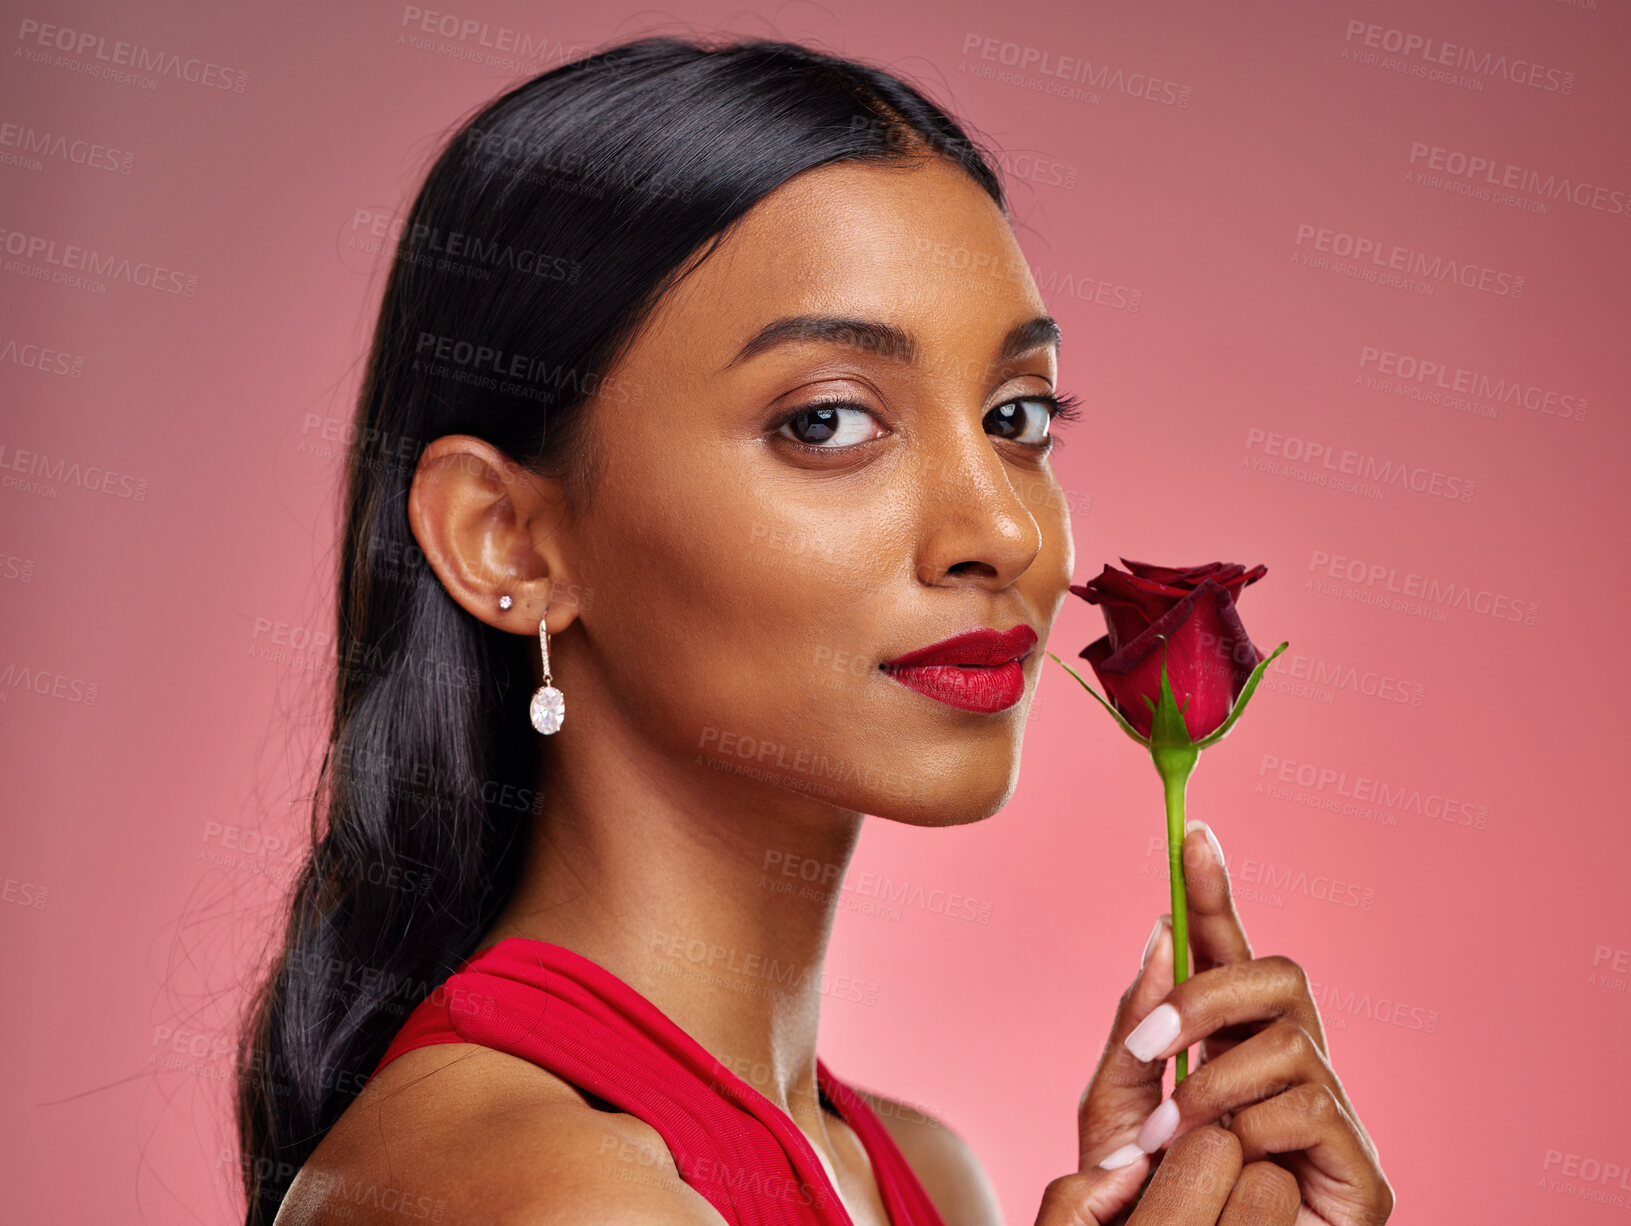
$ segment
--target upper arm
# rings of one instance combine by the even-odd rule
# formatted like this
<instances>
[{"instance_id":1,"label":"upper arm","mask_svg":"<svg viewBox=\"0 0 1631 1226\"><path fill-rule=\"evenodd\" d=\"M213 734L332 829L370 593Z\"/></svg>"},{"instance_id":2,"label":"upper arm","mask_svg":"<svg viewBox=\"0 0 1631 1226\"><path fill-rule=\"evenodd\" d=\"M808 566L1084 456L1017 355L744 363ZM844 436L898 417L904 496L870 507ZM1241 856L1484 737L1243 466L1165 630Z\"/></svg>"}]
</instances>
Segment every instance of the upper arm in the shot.
<instances>
[{"instance_id":1,"label":"upper arm","mask_svg":"<svg viewBox=\"0 0 1631 1226\"><path fill-rule=\"evenodd\" d=\"M723 1219L700 1194L681 1180L665 1147L657 1154L612 1130L597 1132L528 1126L524 1144L504 1139L496 1129L482 1130L488 1150L477 1160L455 1148L443 1151L415 1146L399 1151L396 1163L383 1164L377 1155L350 1155L304 1165L289 1192L275 1226L400 1226L417 1221L445 1225L476 1221L495 1226L600 1226L613 1221L631 1226L722 1226Z\"/></svg>"},{"instance_id":2,"label":"upper arm","mask_svg":"<svg viewBox=\"0 0 1631 1226\"><path fill-rule=\"evenodd\" d=\"M682 1181L670 1153L655 1130L630 1115L597 1111L552 1076L547 1083L502 1063L513 1058L483 1051L456 1065L446 1060L454 1044L409 1065L416 1052L401 1056L398 1076L368 1101L355 1101L298 1172L274 1226L407 1226L419 1222L448 1226L471 1221L496 1226L601 1226L609 1220L636 1226L723 1226L723 1218L698 1191Z\"/></svg>"},{"instance_id":3,"label":"upper arm","mask_svg":"<svg viewBox=\"0 0 1631 1226\"><path fill-rule=\"evenodd\" d=\"M866 1100L889 1133L947 1226L1003 1226L1003 1217L995 1189L981 1164L963 1139L942 1122L913 1107L878 1094L851 1087Z\"/></svg>"}]
</instances>

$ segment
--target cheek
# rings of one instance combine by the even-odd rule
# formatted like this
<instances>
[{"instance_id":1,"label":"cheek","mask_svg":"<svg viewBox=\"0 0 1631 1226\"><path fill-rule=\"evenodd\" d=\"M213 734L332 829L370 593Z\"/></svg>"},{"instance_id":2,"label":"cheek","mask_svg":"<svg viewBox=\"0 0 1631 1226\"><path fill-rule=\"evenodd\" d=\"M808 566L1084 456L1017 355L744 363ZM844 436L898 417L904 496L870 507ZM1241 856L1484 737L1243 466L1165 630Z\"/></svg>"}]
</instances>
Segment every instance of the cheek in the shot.
<instances>
[{"instance_id":1,"label":"cheek","mask_svg":"<svg viewBox=\"0 0 1631 1226\"><path fill-rule=\"evenodd\" d=\"M895 568L879 554L877 518L849 508L857 523L848 522L830 488L814 498L763 480L735 479L717 458L712 463L678 463L671 469L608 483L596 501L595 523L581 539L595 601L588 618L597 668L615 693L634 695L629 711L652 739L688 755L725 746L734 760L744 752L757 766L806 753L835 756L844 751L845 713L858 713L871 675L882 616L876 610ZM707 474L694 482L677 482L677 471Z\"/></svg>"},{"instance_id":2,"label":"cheek","mask_svg":"<svg viewBox=\"0 0 1631 1226\"><path fill-rule=\"evenodd\" d=\"M583 556L593 567L594 606L588 617L596 684L604 686L648 739L685 763L746 775L757 782L857 810L928 825L967 820L993 810L1011 788L1019 728L997 723L947 736L946 714L877 672L879 656L900 643L903 594L911 592L913 510L896 485L864 492L800 478L784 480L746 463L715 456L679 460L606 486L582 538ZM1068 523L1061 507L1033 509L1044 537L1043 552L1020 582L1036 612L1051 617L1069 582Z\"/></svg>"}]
</instances>

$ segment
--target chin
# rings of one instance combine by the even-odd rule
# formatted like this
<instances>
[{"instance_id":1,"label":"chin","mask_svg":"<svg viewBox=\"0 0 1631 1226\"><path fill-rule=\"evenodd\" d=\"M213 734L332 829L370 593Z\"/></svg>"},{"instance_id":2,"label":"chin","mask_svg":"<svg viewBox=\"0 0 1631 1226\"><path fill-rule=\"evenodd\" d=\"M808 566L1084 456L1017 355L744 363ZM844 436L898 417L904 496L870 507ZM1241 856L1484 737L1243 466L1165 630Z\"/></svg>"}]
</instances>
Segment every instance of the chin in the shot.
<instances>
[{"instance_id":1,"label":"chin","mask_svg":"<svg viewBox=\"0 0 1631 1226\"><path fill-rule=\"evenodd\" d=\"M1000 749L994 758L989 756L973 761L963 761L916 772L926 781L923 787L891 793L876 794L862 810L872 816L913 826L957 826L982 821L993 816L1005 806L1015 791L1018 779L1018 752L1010 759Z\"/></svg>"}]
</instances>

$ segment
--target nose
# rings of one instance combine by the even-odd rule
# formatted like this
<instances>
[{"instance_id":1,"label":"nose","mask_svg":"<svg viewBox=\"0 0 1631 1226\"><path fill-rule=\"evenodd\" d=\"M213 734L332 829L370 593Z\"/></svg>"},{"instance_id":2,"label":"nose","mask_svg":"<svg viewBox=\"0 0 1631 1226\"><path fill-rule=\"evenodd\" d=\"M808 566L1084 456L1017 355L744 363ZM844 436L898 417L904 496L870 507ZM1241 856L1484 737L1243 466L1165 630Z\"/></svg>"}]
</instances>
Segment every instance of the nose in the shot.
<instances>
[{"instance_id":1,"label":"nose","mask_svg":"<svg viewBox=\"0 0 1631 1226\"><path fill-rule=\"evenodd\" d=\"M995 592L1007 588L1032 565L1043 547L1042 531L1016 487L1008 465L976 418L971 428L961 422L954 432L937 432L932 452L925 455L918 501L921 526L916 567L920 582L937 587L976 587Z\"/></svg>"}]
</instances>

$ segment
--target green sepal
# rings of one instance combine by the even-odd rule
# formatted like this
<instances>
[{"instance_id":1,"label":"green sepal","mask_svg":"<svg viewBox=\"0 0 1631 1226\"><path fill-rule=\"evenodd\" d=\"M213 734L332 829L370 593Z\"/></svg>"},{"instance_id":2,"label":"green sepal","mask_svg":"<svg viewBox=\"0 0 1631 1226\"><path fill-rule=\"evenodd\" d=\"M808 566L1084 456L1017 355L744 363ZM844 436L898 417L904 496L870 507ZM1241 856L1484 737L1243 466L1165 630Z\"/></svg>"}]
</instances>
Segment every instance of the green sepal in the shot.
<instances>
[{"instance_id":1,"label":"green sepal","mask_svg":"<svg viewBox=\"0 0 1631 1226\"><path fill-rule=\"evenodd\" d=\"M1195 744L1197 749L1211 745L1227 734L1241 714L1270 663L1289 646L1289 641L1284 641L1268 656L1257 665L1225 721L1215 730Z\"/></svg>"},{"instance_id":2,"label":"green sepal","mask_svg":"<svg viewBox=\"0 0 1631 1226\"><path fill-rule=\"evenodd\" d=\"M1146 694L1140 696L1152 712L1152 732L1148 745L1158 771L1164 779L1174 779L1180 782L1188 777L1198 758L1198 747L1190 738L1167 671L1167 637L1161 634L1161 661L1160 670L1161 696L1158 704Z\"/></svg>"},{"instance_id":3,"label":"green sepal","mask_svg":"<svg viewBox=\"0 0 1631 1226\"><path fill-rule=\"evenodd\" d=\"M1055 654L1050 651L1046 654L1062 667L1105 707L1129 737L1147 749L1151 743L1140 734L1121 713L1081 677Z\"/></svg>"},{"instance_id":4,"label":"green sepal","mask_svg":"<svg viewBox=\"0 0 1631 1226\"><path fill-rule=\"evenodd\" d=\"M1187 749L1193 745L1183 718L1183 711L1179 706L1167 672L1167 653L1168 641L1165 635L1157 635L1161 643L1161 660L1160 673L1161 695L1158 703L1146 694L1139 696L1152 711L1152 729L1150 744L1152 748Z\"/></svg>"}]
</instances>

